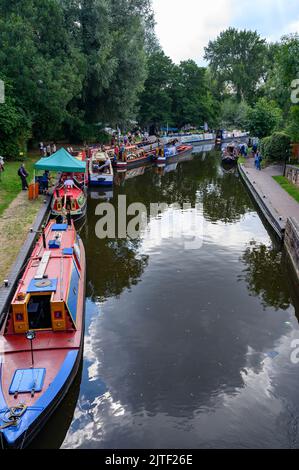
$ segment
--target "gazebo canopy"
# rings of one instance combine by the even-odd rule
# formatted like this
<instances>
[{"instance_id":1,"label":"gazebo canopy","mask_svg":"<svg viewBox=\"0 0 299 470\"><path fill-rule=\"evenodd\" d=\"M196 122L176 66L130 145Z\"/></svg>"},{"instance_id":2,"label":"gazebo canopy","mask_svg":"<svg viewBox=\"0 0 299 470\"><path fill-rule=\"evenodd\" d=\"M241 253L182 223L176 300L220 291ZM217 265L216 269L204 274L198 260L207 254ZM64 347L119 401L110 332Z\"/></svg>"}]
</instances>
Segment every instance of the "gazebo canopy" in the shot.
<instances>
[{"instance_id":1,"label":"gazebo canopy","mask_svg":"<svg viewBox=\"0 0 299 470\"><path fill-rule=\"evenodd\" d=\"M47 170L56 172L75 173L85 173L86 169L86 163L78 160L67 152L63 147L49 157L41 158L35 165L35 170Z\"/></svg>"}]
</instances>

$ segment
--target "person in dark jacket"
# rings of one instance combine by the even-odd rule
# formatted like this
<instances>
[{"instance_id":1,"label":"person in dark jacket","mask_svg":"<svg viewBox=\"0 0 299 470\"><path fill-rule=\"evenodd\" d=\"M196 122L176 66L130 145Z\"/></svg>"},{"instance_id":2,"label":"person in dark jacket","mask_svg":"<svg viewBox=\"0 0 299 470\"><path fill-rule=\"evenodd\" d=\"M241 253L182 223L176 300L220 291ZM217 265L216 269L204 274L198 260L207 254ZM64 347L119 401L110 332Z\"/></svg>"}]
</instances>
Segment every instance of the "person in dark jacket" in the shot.
<instances>
[{"instance_id":1,"label":"person in dark jacket","mask_svg":"<svg viewBox=\"0 0 299 470\"><path fill-rule=\"evenodd\" d=\"M28 189L27 177L29 176L28 172L26 171L25 166L26 165L22 164L19 169L18 172L19 177L20 175L22 186L22 190L24 191Z\"/></svg>"}]
</instances>

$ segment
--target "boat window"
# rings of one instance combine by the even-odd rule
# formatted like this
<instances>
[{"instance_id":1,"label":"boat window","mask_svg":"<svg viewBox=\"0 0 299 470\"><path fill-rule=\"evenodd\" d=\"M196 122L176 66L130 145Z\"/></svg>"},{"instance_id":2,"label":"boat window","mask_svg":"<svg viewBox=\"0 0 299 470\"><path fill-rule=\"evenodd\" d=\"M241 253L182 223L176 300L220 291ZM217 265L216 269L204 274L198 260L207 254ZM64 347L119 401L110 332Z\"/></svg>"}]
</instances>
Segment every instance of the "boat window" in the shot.
<instances>
[{"instance_id":1,"label":"boat window","mask_svg":"<svg viewBox=\"0 0 299 470\"><path fill-rule=\"evenodd\" d=\"M52 329L51 310L51 295L42 295L38 296L31 296L27 307L29 326L29 328L33 330L48 329Z\"/></svg>"}]
</instances>

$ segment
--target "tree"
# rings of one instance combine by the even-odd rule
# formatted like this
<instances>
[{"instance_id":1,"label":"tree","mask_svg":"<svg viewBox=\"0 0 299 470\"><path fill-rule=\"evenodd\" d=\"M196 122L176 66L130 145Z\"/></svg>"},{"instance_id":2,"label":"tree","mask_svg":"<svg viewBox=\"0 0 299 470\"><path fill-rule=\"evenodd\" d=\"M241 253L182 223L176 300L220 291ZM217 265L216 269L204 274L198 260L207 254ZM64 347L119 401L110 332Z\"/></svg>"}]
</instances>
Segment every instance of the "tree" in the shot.
<instances>
[{"instance_id":1,"label":"tree","mask_svg":"<svg viewBox=\"0 0 299 470\"><path fill-rule=\"evenodd\" d=\"M233 128L246 129L248 122L248 115L250 108L248 104L244 101L239 102L234 98L226 98L221 104L221 117L220 115L221 123L221 128Z\"/></svg>"},{"instance_id":2,"label":"tree","mask_svg":"<svg viewBox=\"0 0 299 470\"><path fill-rule=\"evenodd\" d=\"M27 141L30 136L31 123L22 109L18 107L13 96L13 91L11 86L2 74L1 78L5 83L5 103L0 105L0 154L8 159L13 159L18 157L20 152L25 150Z\"/></svg>"},{"instance_id":3,"label":"tree","mask_svg":"<svg viewBox=\"0 0 299 470\"><path fill-rule=\"evenodd\" d=\"M261 149L263 157L268 160L281 161L286 161L291 155L291 139L289 135L283 132L276 132L269 136L264 138L261 142Z\"/></svg>"},{"instance_id":4,"label":"tree","mask_svg":"<svg viewBox=\"0 0 299 470\"><path fill-rule=\"evenodd\" d=\"M282 123L282 114L281 110L274 101L270 101L265 98L260 98L254 106L249 111L247 116L248 122L247 128L250 133L255 136L261 138L268 136L275 130L278 130Z\"/></svg>"},{"instance_id":5,"label":"tree","mask_svg":"<svg viewBox=\"0 0 299 470\"><path fill-rule=\"evenodd\" d=\"M166 56L162 50L149 55L147 63L148 75L144 85L144 90L140 96L140 105L139 120L142 126L151 126L158 128L163 125L169 124L173 124L172 113L172 103L171 90L173 81L173 77L175 73L175 66L169 57Z\"/></svg>"},{"instance_id":6,"label":"tree","mask_svg":"<svg viewBox=\"0 0 299 470\"><path fill-rule=\"evenodd\" d=\"M2 46L0 52L0 69L7 79L12 83L17 107L21 108L32 123L32 130L35 138L51 139L59 135L62 125L68 114L68 103L82 90L82 77L84 65L84 58L73 44L66 27L62 8L57 0L45 0L38 2L31 0L18 1L14 0L8 1L2 0L0 4L0 42Z\"/></svg>"},{"instance_id":7,"label":"tree","mask_svg":"<svg viewBox=\"0 0 299 470\"><path fill-rule=\"evenodd\" d=\"M292 104L291 99L291 85L294 80L299 78L299 34L291 34L293 35L284 36L279 44L275 46L273 54L273 60L274 66L271 71L268 82L267 82L265 91L268 97L275 100L284 112L286 117Z\"/></svg>"},{"instance_id":8,"label":"tree","mask_svg":"<svg viewBox=\"0 0 299 470\"><path fill-rule=\"evenodd\" d=\"M208 45L205 49L205 58L209 63L211 70L215 75L220 84L231 87L236 95L238 101L245 100L251 103L265 73L265 63L267 51L266 41L259 36L257 32L244 30L240 31L234 28L231 28L221 33L216 40L210 41Z\"/></svg>"},{"instance_id":9,"label":"tree","mask_svg":"<svg viewBox=\"0 0 299 470\"><path fill-rule=\"evenodd\" d=\"M191 60L181 62L174 75L172 87L173 107L173 117L178 127L181 127L187 124L191 124L195 126L203 125L208 119L209 111L207 104L207 85L205 77L205 68L200 67L192 60Z\"/></svg>"}]
</instances>

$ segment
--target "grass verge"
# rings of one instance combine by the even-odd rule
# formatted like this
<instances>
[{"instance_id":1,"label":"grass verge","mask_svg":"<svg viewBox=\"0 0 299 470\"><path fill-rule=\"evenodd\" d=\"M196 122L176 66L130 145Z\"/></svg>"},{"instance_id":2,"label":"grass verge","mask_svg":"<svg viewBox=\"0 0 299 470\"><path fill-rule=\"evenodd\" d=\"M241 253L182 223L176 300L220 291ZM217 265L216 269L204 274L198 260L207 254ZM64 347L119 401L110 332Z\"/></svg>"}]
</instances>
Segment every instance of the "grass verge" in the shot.
<instances>
[{"instance_id":1,"label":"grass verge","mask_svg":"<svg viewBox=\"0 0 299 470\"><path fill-rule=\"evenodd\" d=\"M273 176L274 180L291 196L298 202L299 202L299 188L288 180L286 177L282 176Z\"/></svg>"},{"instance_id":2,"label":"grass verge","mask_svg":"<svg viewBox=\"0 0 299 470\"><path fill-rule=\"evenodd\" d=\"M0 183L0 217L8 207L13 200L17 197L21 190L21 182L20 177L16 174L19 168L21 163L17 161L11 162L5 162L5 171L2 173ZM39 157L29 157L24 161L26 169L29 174L28 183L32 180L33 176L34 169L34 165L38 158Z\"/></svg>"},{"instance_id":3,"label":"grass verge","mask_svg":"<svg viewBox=\"0 0 299 470\"><path fill-rule=\"evenodd\" d=\"M38 213L42 203L42 197L34 201L28 201L28 192L21 192L11 203L0 218L1 247L0 254L0 283L6 278L7 278L11 268L16 259L19 252L22 246L25 241Z\"/></svg>"}]
</instances>

